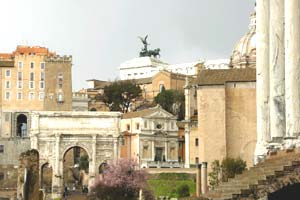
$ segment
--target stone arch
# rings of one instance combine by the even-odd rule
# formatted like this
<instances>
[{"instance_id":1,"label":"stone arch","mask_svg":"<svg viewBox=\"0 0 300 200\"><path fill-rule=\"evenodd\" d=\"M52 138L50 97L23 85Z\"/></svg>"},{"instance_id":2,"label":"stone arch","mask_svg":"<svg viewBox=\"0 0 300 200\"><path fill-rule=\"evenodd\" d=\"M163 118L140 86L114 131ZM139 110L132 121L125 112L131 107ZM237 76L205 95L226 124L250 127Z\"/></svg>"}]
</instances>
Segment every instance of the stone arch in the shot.
<instances>
[{"instance_id":1,"label":"stone arch","mask_svg":"<svg viewBox=\"0 0 300 200\"><path fill-rule=\"evenodd\" d=\"M65 146L63 149L63 151L61 155L62 155L62 158L64 158L65 154L71 149L75 147L79 147L86 151L87 155L88 153L89 160L91 160L92 153L89 148L84 145L80 144L72 144Z\"/></svg>"},{"instance_id":2,"label":"stone arch","mask_svg":"<svg viewBox=\"0 0 300 200\"><path fill-rule=\"evenodd\" d=\"M250 191L251 191L248 198L246 199L268 199L268 196L273 193L282 189L286 188L295 184L300 184L300 161L293 161L293 164L290 166L285 166L283 171L279 171L274 174L276 175L271 176L267 176L266 180L261 182L257 185L256 186L252 186Z\"/></svg>"},{"instance_id":3,"label":"stone arch","mask_svg":"<svg viewBox=\"0 0 300 200\"><path fill-rule=\"evenodd\" d=\"M26 114L22 113L21 113L17 115L16 120L16 135L20 137L25 137L27 136L28 124L28 118Z\"/></svg>"},{"instance_id":4,"label":"stone arch","mask_svg":"<svg viewBox=\"0 0 300 200\"><path fill-rule=\"evenodd\" d=\"M52 181L53 169L49 162L45 162L47 163L43 163L40 168L40 174L41 172L40 179L40 187L44 189L46 191L44 192L50 193L52 188ZM46 178L45 176L46 174Z\"/></svg>"},{"instance_id":5,"label":"stone arch","mask_svg":"<svg viewBox=\"0 0 300 200\"><path fill-rule=\"evenodd\" d=\"M90 111L97 111L97 109L93 107L93 108L90 109Z\"/></svg>"},{"instance_id":6,"label":"stone arch","mask_svg":"<svg viewBox=\"0 0 300 200\"><path fill-rule=\"evenodd\" d=\"M101 174L102 174L105 169L107 166L108 165L107 162L103 162L99 165L98 169L98 173Z\"/></svg>"},{"instance_id":7,"label":"stone arch","mask_svg":"<svg viewBox=\"0 0 300 200\"><path fill-rule=\"evenodd\" d=\"M275 192L268 195L268 200L280 200L285 199L294 200L298 200L300 195L300 183L295 183L297 184L290 185L279 190Z\"/></svg>"}]
</instances>

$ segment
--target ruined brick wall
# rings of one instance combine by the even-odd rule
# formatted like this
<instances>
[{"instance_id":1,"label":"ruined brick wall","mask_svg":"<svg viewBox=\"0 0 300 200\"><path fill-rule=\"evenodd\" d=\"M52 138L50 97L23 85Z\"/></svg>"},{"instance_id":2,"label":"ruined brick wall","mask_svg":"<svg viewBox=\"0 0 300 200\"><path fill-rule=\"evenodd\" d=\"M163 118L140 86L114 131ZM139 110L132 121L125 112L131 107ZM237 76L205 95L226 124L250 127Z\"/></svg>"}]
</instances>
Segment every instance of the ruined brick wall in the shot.
<instances>
[{"instance_id":1,"label":"ruined brick wall","mask_svg":"<svg viewBox=\"0 0 300 200\"><path fill-rule=\"evenodd\" d=\"M19 198L21 195L24 200L39 200L39 155L37 151L35 150L28 150L20 155L19 159L20 163L18 171L18 182L17 195Z\"/></svg>"}]
</instances>

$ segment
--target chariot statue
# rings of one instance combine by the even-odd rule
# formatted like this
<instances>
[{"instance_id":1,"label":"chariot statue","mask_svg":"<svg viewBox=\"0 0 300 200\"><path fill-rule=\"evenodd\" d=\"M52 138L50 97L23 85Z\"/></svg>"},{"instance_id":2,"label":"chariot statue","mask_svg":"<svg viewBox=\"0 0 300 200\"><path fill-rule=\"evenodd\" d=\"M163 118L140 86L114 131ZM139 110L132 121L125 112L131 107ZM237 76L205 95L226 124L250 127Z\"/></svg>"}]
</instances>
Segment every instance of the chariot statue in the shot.
<instances>
[{"instance_id":1,"label":"chariot statue","mask_svg":"<svg viewBox=\"0 0 300 200\"><path fill-rule=\"evenodd\" d=\"M161 49L157 48L153 50L148 50L148 46L150 45L147 41L148 35L147 35L144 37L138 36L142 43L143 43L143 47L140 52L139 55L141 57L153 57L155 58L160 57L160 50Z\"/></svg>"}]
</instances>

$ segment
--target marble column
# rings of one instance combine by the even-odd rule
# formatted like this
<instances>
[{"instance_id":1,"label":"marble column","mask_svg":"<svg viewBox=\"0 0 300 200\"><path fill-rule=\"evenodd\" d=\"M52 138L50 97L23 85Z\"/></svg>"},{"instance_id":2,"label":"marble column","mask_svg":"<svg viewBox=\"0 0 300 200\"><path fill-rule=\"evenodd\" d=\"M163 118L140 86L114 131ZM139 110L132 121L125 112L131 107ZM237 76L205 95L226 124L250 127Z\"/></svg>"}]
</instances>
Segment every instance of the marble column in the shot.
<instances>
[{"instance_id":1,"label":"marble column","mask_svg":"<svg viewBox=\"0 0 300 200\"><path fill-rule=\"evenodd\" d=\"M62 194L62 166L60 166L60 160L61 162L60 155L60 134L56 134L55 136L55 140L54 151L52 152L55 152L55 160L53 168L52 183L52 198L61 198Z\"/></svg>"},{"instance_id":2,"label":"marble column","mask_svg":"<svg viewBox=\"0 0 300 200\"><path fill-rule=\"evenodd\" d=\"M114 138L113 141L113 153L114 153L113 157L116 162L119 158L118 151L118 138Z\"/></svg>"},{"instance_id":3,"label":"marble column","mask_svg":"<svg viewBox=\"0 0 300 200\"><path fill-rule=\"evenodd\" d=\"M201 171L201 192L204 194L206 194L208 190L207 177L207 162L202 162Z\"/></svg>"},{"instance_id":4,"label":"marble column","mask_svg":"<svg viewBox=\"0 0 300 200\"><path fill-rule=\"evenodd\" d=\"M165 141L165 161L168 161L168 143L169 142Z\"/></svg>"},{"instance_id":5,"label":"marble column","mask_svg":"<svg viewBox=\"0 0 300 200\"><path fill-rule=\"evenodd\" d=\"M269 65L270 75L269 73L270 81L270 132L272 141L276 141L276 138L283 138L285 134L285 86L285 82L284 66L285 62L284 38L284 0L272 0L272 3L270 3L270 17L269 44L270 56L269 61L270 67Z\"/></svg>"},{"instance_id":6,"label":"marble column","mask_svg":"<svg viewBox=\"0 0 300 200\"><path fill-rule=\"evenodd\" d=\"M151 141L152 147L152 160L150 161L154 161L155 159L155 144L154 140Z\"/></svg>"},{"instance_id":7,"label":"marble column","mask_svg":"<svg viewBox=\"0 0 300 200\"><path fill-rule=\"evenodd\" d=\"M300 130L300 68L300 25L299 0L286 0L285 3L285 65L285 92L286 96L285 100L286 102L286 137L294 137L299 136Z\"/></svg>"},{"instance_id":8,"label":"marble column","mask_svg":"<svg viewBox=\"0 0 300 200\"><path fill-rule=\"evenodd\" d=\"M270 124L269 117L269 10L270 0L256 0L257 6L256 5L257 28L256 32L257 42L257 47L256 70L257 82L256 80L257 113L257 143L255 153L256 156L260 156L265 154L265 146L266 142L270 140L270 132L269 128Z\"/></svg>"},{"instance_id":9,"label":"marble column","mask_svg":"<svg viewBox=\"0 0 300 200\"><path fill-rule=\"evenodd\" d=\"M97 165L96 159L97 143L97 136L95 135L93 135L92 140L92 153L91 151L92 155L91 154L92 158L90 158L89 169L89 188L90 190L93 185L96 177L96 166L97 168L96 163Z\"/></svg>"},{"instance_id":10,"label":"marble column","mask_svg":"<svg viewBox=\"0 0 300 200\"><path fill-rule=\"evenodd\" d=\"M189 126L187 123L185 126L185 168L190 168L190 151L189 153L190 149L189 150L190 143L189 145L190 141L190 131Z\"/></svg>"},{"instance_id":11,"label":"marble column","mask_svg":"<svg viewBox=\"0 0 300 200\"><path fill-rule=\"evenodd\" d=\"M201 164L199 164L197 165L196 180L196 196L199 197L200 197L201 191Z\"/></svg>"}]
</instances>

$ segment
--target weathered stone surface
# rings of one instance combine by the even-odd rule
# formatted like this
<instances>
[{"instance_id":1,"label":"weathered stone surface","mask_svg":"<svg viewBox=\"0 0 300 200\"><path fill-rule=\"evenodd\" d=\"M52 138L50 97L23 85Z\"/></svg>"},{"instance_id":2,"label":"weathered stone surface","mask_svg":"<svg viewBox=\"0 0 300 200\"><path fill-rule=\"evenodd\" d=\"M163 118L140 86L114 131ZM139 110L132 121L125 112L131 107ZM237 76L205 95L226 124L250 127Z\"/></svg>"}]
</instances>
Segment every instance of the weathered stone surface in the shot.
<instances>
[{"instance_id":1,"label":"weathered stone surface","mask_svg":"<svg viewBox=\"0 0 300 200\"><path fill-rule=\"evenodd\" d=\"M40 154L40 168L47 163L53 168L52 183L52 198L59 198L62 196L63 176L63 162L65 153L70 149L74 147L80 147L84 149L88 155L89 159L89 186L91 186L98 171L98 167L104 162L118 158L119 154L118 150L120 131L120 123L121 113L113 112L54 112L43 111L39 112L32 112L30 117L32 126L30 131L31 147L38 150Z\"/></svg>"},{"instance_id":2,"label":"weathered stone surface","mask_svg":"<svg viewBox=\"0 0 300 200\"><path fill-rule=\"evenodd\" d=\"M284 81L285 77L284 72L284 36L284 0L274 0L270 5L270 48L269 46L270 54L270 62L269 60L270 68L270 126L271 138L284 137L285 131L285 98L284 94L285 90L285 85Z\"/></svg>"},{"instance_id":3,"label":"weathered stone surface","mask_svg":"<svg viewBox=\"0 0 300 200\"><path fill-rule=\"evenodd\" d=\"M257 104L257 139L258 143L256 147L255 153L256 157L264 154L265 152L264 146L266 142L270 140L270 132L269 127L270 123L269 116L269 16L270 0L257 0L256 14L257 18L257 51L256 66L257 80L256 84L258 89L256 90Z\"/></svg>"},{"instance_id":4,"label":"weathered stone surface","mask_svg":"<svg viewBox=\"0 0 300 200\"><path fill-rule=\"evenodd\" d=\"M300 132L300 92L299 88L300 82L300 18L300 14L299 7L300 9L300 4L299 0L290 0L285 2L285 54L286 58L285 63L285 73L286 107L286 136L290 137L294 137L299 136Z\"/></svg>"}]
</instances>

